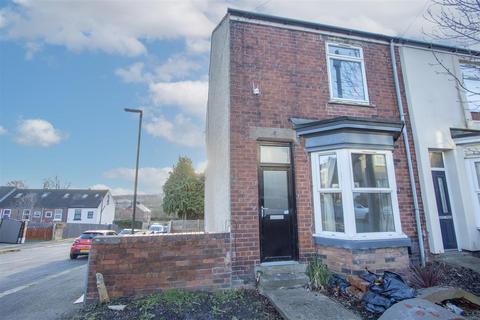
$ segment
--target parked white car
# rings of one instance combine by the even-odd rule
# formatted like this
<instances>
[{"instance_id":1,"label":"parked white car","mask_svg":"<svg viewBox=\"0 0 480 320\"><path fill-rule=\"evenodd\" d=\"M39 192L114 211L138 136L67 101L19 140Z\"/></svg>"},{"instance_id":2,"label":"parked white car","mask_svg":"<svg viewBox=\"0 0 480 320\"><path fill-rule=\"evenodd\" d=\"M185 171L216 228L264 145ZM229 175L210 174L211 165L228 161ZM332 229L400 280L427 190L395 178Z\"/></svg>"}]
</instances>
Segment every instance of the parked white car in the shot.
<instances>
[{"instance_id":1,"label":"parked white car","mask_svg":"<svg viewBox=\"0 0 480 320\"><path fill-rule=\"evenodd\" d=\"M166 233L168 232L168 228L166 226L159 224L153 224L149 227L149 231L151 234L155 234Z\"/></svg>"}]
</instances>

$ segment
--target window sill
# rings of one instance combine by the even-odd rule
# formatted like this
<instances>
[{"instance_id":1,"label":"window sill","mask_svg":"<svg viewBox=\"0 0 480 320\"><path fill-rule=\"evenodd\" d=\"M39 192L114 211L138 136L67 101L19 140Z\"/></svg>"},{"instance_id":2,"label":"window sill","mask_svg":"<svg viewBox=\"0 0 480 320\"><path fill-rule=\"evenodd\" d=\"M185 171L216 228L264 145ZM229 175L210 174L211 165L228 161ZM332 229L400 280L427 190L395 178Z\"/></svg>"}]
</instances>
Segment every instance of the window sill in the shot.
<instances>
[{"instance_id":1,"label":"window sill","mask_svg":"<svg viewBox=\"0 0 480 320\"><path fill-rule=\"evenodd\" d=\"M333 99L329 100L327 104L342 105L355 106L362 107L373 108L377 106L368 102L358 102L346 100L331 100Z\"/></svg>"},{"instance_id":2,"label":"window sill","mask_svg":"<svg viewBox=\"0 0 480 320\"><path fill-rule=\"evenodd\" d=\"M390 238L374 239L350 239L330 237L321 235L313 235L316 246L317 245L328 247L334 247L348 249L374 249L383 248L406 247L411 247L411 241L408 237L404 236L399 236Z\"/></svg>"}]
</instances>

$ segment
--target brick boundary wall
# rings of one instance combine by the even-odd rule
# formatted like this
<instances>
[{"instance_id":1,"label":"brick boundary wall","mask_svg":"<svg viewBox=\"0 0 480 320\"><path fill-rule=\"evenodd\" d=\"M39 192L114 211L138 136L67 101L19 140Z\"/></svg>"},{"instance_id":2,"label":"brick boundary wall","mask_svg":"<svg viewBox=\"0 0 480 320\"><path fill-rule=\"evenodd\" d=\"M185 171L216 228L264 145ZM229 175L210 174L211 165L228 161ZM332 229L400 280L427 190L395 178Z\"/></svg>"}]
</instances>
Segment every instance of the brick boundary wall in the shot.
<instances>
[{"instance_id":1,"label":"brick boundary wall","mask_svg":"<svg viewBox=\"0 0 480 320\"><path fill-rule=\"evenodd\" d=\"M103 274L108 293L111 298L131 296L139 296L170 288L177 288L207 290L231 288L230 233L224 233L186 233L179 234L113 237L101 237L94 239L90 253L88 268L86 292L86 302L95 302L98 298L95 273L99 272Z\"/></svg>"}]
</instances>

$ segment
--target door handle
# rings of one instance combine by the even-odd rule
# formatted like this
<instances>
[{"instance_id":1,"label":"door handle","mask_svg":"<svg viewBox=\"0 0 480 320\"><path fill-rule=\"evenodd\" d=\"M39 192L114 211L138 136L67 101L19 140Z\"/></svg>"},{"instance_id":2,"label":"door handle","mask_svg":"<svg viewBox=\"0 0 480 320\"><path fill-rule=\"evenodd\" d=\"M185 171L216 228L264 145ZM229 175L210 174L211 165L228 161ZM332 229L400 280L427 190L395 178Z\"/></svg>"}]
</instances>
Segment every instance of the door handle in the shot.
<instances>
[{"instance_id":1,"label":"door handle","mask_svg":"<svg viewBox=\"0 0 480 320\"><path fill-rule=\"evenodd\" d=\"M265 215L265 209L262 205L261 207L261 218L263 219Z\"/></svg>"}]
</instances>

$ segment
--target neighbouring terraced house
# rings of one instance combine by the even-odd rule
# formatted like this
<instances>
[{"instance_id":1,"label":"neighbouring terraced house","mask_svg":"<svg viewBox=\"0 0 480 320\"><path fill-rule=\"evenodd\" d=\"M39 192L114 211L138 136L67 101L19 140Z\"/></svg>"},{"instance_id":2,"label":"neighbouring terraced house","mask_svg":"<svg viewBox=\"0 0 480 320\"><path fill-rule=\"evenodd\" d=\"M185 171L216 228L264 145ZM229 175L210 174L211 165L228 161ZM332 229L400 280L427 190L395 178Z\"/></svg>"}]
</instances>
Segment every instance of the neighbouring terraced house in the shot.
<instances>
[{"instance_id":1,"label":"neighbouring terraced house","mask_svg":"<svg viewBox=\"0 0 480 320\"><path fill-rule=\"evenodd\" d=\"M253 279L255 266L306 260L317 253L332 271L350 274L360 272L366 267L373 271L406 269L411 261L427 260L431 253L441 253L447 249L480 250L480 116L473 103L450 76L435 66L435 54L446 62L468 86L479 86L479 64L467 63L468 52L458 48L230 9L212 35L206 132L208 164L206 174L205 227L207 232L230 232L232 277L239 282Z\"/></svg>"},{"instance_id":2,"label":"neighbouring terraced house","mask_svg":"<svg viewBox=\"0 0 480 320\"><path fill-rule=\"evenodd\" d=\"M58 223L62 222L70 224L99 224L108 225L113 223L115 208L115 204L109 190L71 189L18 189L11 187L0 187L0 211L2 219L10 219L44 223ZM8 191L1 196L3 190Z\"/></svg>"}]
</instances>

